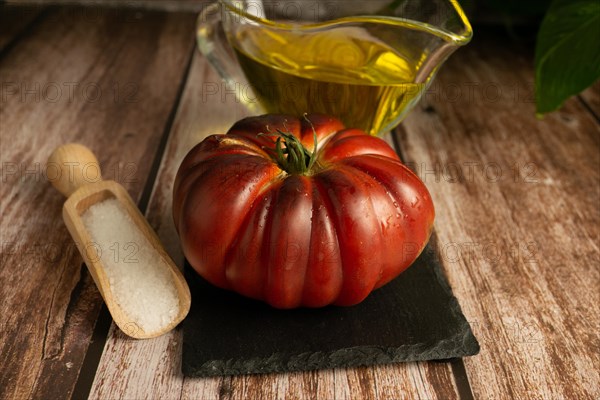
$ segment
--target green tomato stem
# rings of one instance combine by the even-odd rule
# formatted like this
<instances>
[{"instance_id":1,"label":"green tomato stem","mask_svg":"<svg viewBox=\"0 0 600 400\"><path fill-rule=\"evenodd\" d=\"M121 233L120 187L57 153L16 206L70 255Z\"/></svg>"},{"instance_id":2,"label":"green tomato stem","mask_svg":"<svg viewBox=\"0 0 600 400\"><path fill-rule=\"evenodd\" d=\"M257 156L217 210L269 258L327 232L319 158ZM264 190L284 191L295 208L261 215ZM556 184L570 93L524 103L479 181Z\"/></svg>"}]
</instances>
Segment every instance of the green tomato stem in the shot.
<instances>
[{"instance_id":1,"label":"green tomato stem","mask_svg":"<svg viewBox=\"0 0 600 400\"><path fill-rule=\"evenodd\" d=\"M313 132L314 150L311 152L303 145L299 139L290 132L284 132L278 129L276 133L262 134L268 136L276 136L275 148L267 152L281 169L292 175L311 175L312 170L316 160L317 148L317 135L313 126Z\"/></svg>"}]
</instances>

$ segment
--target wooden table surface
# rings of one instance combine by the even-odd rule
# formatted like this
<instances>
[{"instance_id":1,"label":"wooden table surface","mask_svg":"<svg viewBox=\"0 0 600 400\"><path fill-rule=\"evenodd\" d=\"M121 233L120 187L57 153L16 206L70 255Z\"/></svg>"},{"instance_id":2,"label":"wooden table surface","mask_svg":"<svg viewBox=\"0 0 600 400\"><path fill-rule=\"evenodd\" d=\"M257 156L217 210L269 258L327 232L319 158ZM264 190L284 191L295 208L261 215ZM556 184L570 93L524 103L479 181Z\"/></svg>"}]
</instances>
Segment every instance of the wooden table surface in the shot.
<instances>
[{"instance_id":1,"label":"wooden table surface","mask_svg":"<svg viewBox=\"0 0 600 400\"><path fill-rule=\"evenodd\" d=\"M220 133L246 112L194 47L194 13L92 8L4 6L0 8L0 156L2 164L1 204L0 333L0 399L89 397L94 398L235 399L244 398L355 399L600 399L600 272L600 89L599 85L568 101L563 109L539 120L534 116L532 48L507 41L501 34L480 29L471 44L452 57L418 106L389 139L431 190L437 209L434 244L441 257L445 273L481 345L480 355L450 362L427 362L297 373L198 379L183 378L180 368L182 339L180 328L154 340L131 341L113 326L98 292L61 219L62 197L47 181L46 159L54 147L73 140L89 146L98 156L106 178L118 181L128 189L179 266L183 260L171 218L171 192L175 172L184 154L207 134Z\"/></svg>"}]
</instances>

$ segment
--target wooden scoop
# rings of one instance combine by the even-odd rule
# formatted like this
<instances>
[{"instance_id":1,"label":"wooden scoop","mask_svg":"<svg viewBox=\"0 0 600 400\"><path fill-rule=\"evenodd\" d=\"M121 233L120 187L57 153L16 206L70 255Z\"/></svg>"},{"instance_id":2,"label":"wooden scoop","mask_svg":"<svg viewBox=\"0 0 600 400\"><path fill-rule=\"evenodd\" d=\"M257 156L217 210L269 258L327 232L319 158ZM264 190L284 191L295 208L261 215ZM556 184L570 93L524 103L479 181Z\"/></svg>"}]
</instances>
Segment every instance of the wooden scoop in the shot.
<instances>
[{"instance_id":1,"label":"wooden scoop","mask_svg":"<svg viewBox=\"0 0 600 400\"><path fill-rule=\"evenodd\" d=\"M164 249L159 239L124 188L116 182L102 180L98 161L92 152L83 145L73 143L56 148L49 158L47 165L57 169L56 179L49 179L55 188L68 198L63 207L63 219L81 254L117 326L129 336L137 339L156 337L168 332L184 319L190 308L191 298L189 288L181 273ZM177 315L173 321L158 331L147 332L134 322L114 299L104 266L94 250L93 241L86 229L81 217L90 206L111 198L115 198L129 215L141 234L147 238L157 257L161 257L164 263L168 267L179 298L179 309ZM115 229L119 229L119 221L115 221Z\"/></svg>"}]
</instances>

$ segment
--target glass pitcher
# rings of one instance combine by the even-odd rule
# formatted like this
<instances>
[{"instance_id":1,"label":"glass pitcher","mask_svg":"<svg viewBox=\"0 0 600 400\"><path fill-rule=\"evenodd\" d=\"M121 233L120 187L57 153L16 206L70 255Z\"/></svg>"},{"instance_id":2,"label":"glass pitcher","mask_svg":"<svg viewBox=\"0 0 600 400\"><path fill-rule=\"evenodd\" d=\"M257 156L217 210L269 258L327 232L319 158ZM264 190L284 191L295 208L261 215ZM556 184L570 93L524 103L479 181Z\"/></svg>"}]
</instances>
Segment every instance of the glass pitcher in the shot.
<instances>
[{"instance_id":1,"label":"glass pitcher","mask_svg":"<svg viewBox=\"0 0 600 400\"><path fill-rule=\"evenodd\" d=\"M347 127L360 128L373 135L383 134L398 125L431 83L440 66L454 50L470 41L473 29L456 0L334 0L275 0L221 0L206 7L199 16L197 34L199 48L225 81L228 91L235 91L236 97L255 113L281 113L299 116L305 113L325 113L340 118Z\"/></svg>"}]
</instances>

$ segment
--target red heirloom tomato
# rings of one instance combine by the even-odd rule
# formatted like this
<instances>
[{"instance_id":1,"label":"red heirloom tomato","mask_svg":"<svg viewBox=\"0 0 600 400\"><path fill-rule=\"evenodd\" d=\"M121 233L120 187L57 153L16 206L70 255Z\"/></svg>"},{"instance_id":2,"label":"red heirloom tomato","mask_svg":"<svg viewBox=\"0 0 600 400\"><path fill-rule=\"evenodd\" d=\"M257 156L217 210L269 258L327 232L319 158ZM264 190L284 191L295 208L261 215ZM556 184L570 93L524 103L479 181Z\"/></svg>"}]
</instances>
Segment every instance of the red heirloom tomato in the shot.
<instances>
[{"instance_id":1,"label":"red heirloom tomato","mask_svg":"<svg viewBox=\"0 0 600 400\"><path fill-rule=\"evenodd\" d=\"M173 214L185 256L196 271L212 284L270 304L276 308L319 307L331 304L347 306L361 302L373 290L387 283L404 271L419 255L429 238L434 218L434 210L430 194L420 179L401 163L395 152L383 140L356 129L346 129L339 120L321 115L308 115L303 118L279 115L266 115L239 120L225 135L213 135L198 144L187 154L178 171L174 186Z\"/></svg>"}]
</instances>

